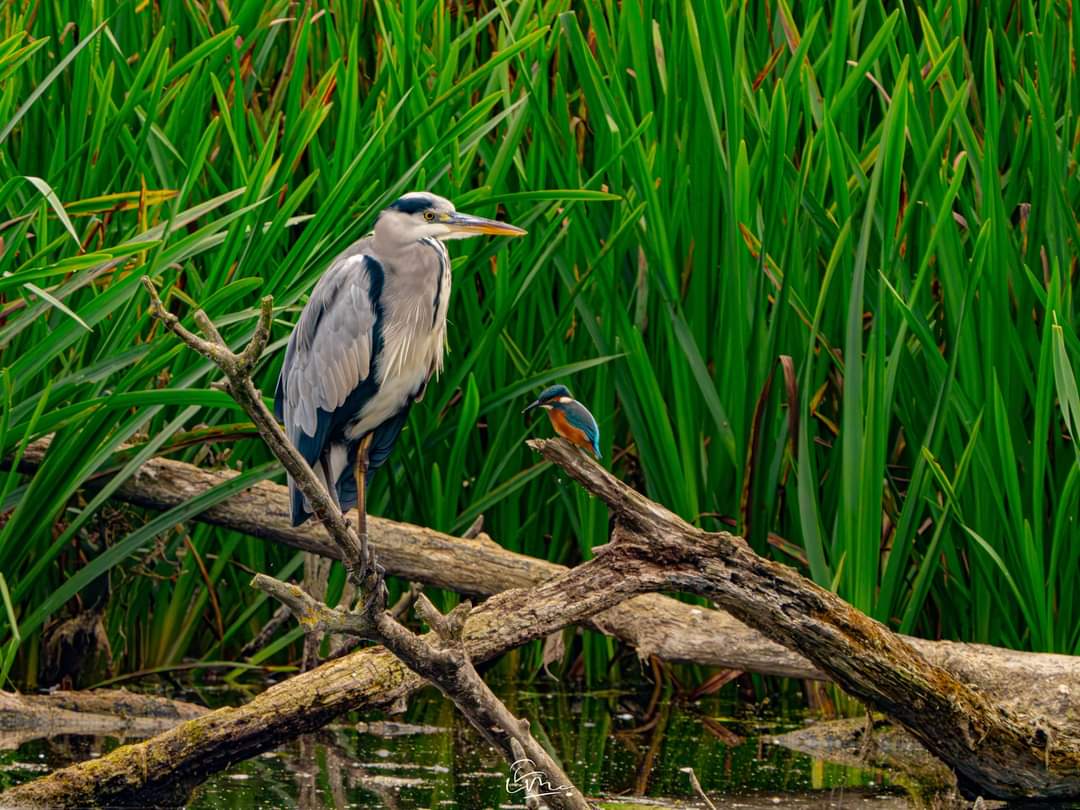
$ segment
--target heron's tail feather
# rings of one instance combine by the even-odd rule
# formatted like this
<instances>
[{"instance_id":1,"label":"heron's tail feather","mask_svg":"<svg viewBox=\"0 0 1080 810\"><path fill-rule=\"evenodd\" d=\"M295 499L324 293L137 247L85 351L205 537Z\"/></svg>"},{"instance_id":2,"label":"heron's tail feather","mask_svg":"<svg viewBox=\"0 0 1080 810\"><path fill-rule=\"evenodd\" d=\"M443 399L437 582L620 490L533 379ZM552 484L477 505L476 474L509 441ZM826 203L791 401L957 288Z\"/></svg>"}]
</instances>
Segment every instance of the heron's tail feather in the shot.
<instances>
[{"instance_id":1,"label":"heron's tail feather","mask_svg":"<svg viewBox=\"0 0 1080 810\"><path fill-rule=\"evenodd\" d=\"M289 475L288 483L290 502L291 518L291 522L294 527L302 525L311 515L311 512L306 507L306 500L303 495L296 486L293 478Z\"/></svg>"},{"instance_id":2,"label":"heron's tail feather","mask_svg":"<svg viewBox=\"0 0 1080 810\"><path fill-rule=\"evenodd\" d=\"M332 473L336 471L343 463L346 452L344 446L334 445L324 459L312 467L315 477L327 488L333 500L339 500L336 492L327 485L326 465L329 465ZM288 481L290 496L291 518L293 526L298 526L305 522L313 513L310 503L297 487L293 478L289 476ZM339 508L347 508L342 505L339 501ZM355 493L352 500L355 506Z\"/></svg>"}]
</instances>

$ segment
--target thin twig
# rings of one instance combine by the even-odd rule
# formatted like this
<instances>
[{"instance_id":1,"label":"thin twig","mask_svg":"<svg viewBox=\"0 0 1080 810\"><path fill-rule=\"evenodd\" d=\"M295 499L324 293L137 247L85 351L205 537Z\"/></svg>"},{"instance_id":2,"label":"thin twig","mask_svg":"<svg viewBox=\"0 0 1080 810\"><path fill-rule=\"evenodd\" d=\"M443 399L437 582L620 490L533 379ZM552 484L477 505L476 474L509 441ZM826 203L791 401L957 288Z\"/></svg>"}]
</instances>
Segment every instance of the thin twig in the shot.
<instances>
[{"instance_id":1,"label":"thin twig","mask_svg":"<svg viewBox=\"0 0 1080 810\"><path fill-rule=\"evenodd\" d=\"M708 810L717 810L715 804L711 802L701 785L692 767L686 767L679 769L683 772L688 774L689 780L692 788L705 804Z\"/></svg>"},{"instance_id":2,"label":"thin twig","mask_svg":"<svg viewBox=\"0 0 1080 810\"><path fill-rule=\"evenodd\" d=\"M484 516L482 513L477 516L473 522L461 536L465 539L473 539L479 536L483 529L484 521Z\"/></svg>"},{"instance_id":3,"label":"thin twig","mask_svg":"<svg viewBox=\"0 0 1080 810\"><path fill-rule=\"evenodd\" d=\"M255 638L248 642L240 651L240 658L249 658L267 645L277 631L289 618L291 614L286 605L279 605L277 610Z\"/></svg>"}]
</instances>

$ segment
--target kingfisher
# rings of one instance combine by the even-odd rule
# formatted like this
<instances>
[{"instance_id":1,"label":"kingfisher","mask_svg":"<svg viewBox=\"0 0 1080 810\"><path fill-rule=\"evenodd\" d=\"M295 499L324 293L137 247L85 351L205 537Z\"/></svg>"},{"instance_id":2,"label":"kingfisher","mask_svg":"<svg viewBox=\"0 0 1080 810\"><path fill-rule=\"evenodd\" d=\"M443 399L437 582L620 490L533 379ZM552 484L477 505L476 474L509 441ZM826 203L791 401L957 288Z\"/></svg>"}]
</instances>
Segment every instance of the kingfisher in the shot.
<instances>
[{"instance_id":1,"label":"kingfisher","mask_svg":"<svg viewBox=\"0 0 1080 810\"><path fill-rule=\"evenodd\" d=\"M406 193L379 214L373 230L335 258L317 282L291 334L275 392L275 414L283 423L288 437L344 512L356 504L361 535L366 535L365 489L374 471L386 461L413 404L421 399L431 377L442 369L451 281L451 264L444 241L488 234L512 237L524 236L527 231L504 222L458 212L448 199L423 191ZM292 524L300 525L311 516L310 506L289 477Z\"/></svg>"},{"instance_id":2,"label":"kingfisher","mask_svg":"<svg viewBox=\"0 0 1080 810\"><path fill-rule=\"evenodd\" d=\"M595 419L586 407L573 398L566 386L560 384L547 387L535 401L528 405L521 413L525 413L539 406L546 410L555 432L575 445L593 453L597 459L602 458L599 442L599 430Z\"/></svg>"}]
</instances>

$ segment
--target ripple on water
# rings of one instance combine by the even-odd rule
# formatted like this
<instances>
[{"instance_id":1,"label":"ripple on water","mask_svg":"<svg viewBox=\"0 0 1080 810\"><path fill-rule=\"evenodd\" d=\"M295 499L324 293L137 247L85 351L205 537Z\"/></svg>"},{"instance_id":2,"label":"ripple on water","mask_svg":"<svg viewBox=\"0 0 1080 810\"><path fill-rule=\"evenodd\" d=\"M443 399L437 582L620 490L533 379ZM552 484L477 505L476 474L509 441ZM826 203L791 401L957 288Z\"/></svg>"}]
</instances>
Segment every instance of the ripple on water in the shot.
<instances>
[{"instance_id":1,"label":"ripple on water","mask_svg":"<svg viewBox=\"0 0 1080 810\"><path fill-rule=\"evenodd\" d=\"M692 703L652 702L648 685L639 692L609 690L592 694L522 690L505 696L515 712L528 716L539 736L569 765L569 777L589 795L609 797L603 806L614 809L699 806L685 770L691 768L717 808L773 808L872 807L883 810L910 806L878 772L827 763L770 743L774 736L804 725L799 689L788 705L782 696L765 709L737 702L733 689ZM507 768L502 760L435 690L427 690L417 695L404 716L391 718L355 717L241 762L196 788L188 808L373 807L522 808L506 790ZM0 780L6 786L31 779L50 769L106 752L120 743L112 738L66 738L32 741L0 754Z\"/></svg>"}]
</instances>

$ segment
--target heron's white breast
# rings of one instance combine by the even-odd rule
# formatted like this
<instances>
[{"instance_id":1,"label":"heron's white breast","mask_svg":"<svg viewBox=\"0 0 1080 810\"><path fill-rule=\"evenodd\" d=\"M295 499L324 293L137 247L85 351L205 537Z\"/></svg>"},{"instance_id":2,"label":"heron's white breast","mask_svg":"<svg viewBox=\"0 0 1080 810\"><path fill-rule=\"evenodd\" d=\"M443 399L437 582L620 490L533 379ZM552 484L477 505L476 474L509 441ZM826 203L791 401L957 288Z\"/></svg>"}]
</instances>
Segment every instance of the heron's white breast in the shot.
<instances>
[{"instance_id":1,"label":"heron's white breast","mask_svg":"<svg viewBox=\"0 0 1080 810\"><path fill-rule=\"evenodd\" d=\"M362 437L396 414L421 392L431 373L441 371L445 340L446 319L450 290L450 268L444 245L431 239L440 254L439 276L432 278L403 277L389 278L383 294L382 345L375 364L378 389L346 430L346 436L351 439Z\"/></svg>"}]
</instances>

